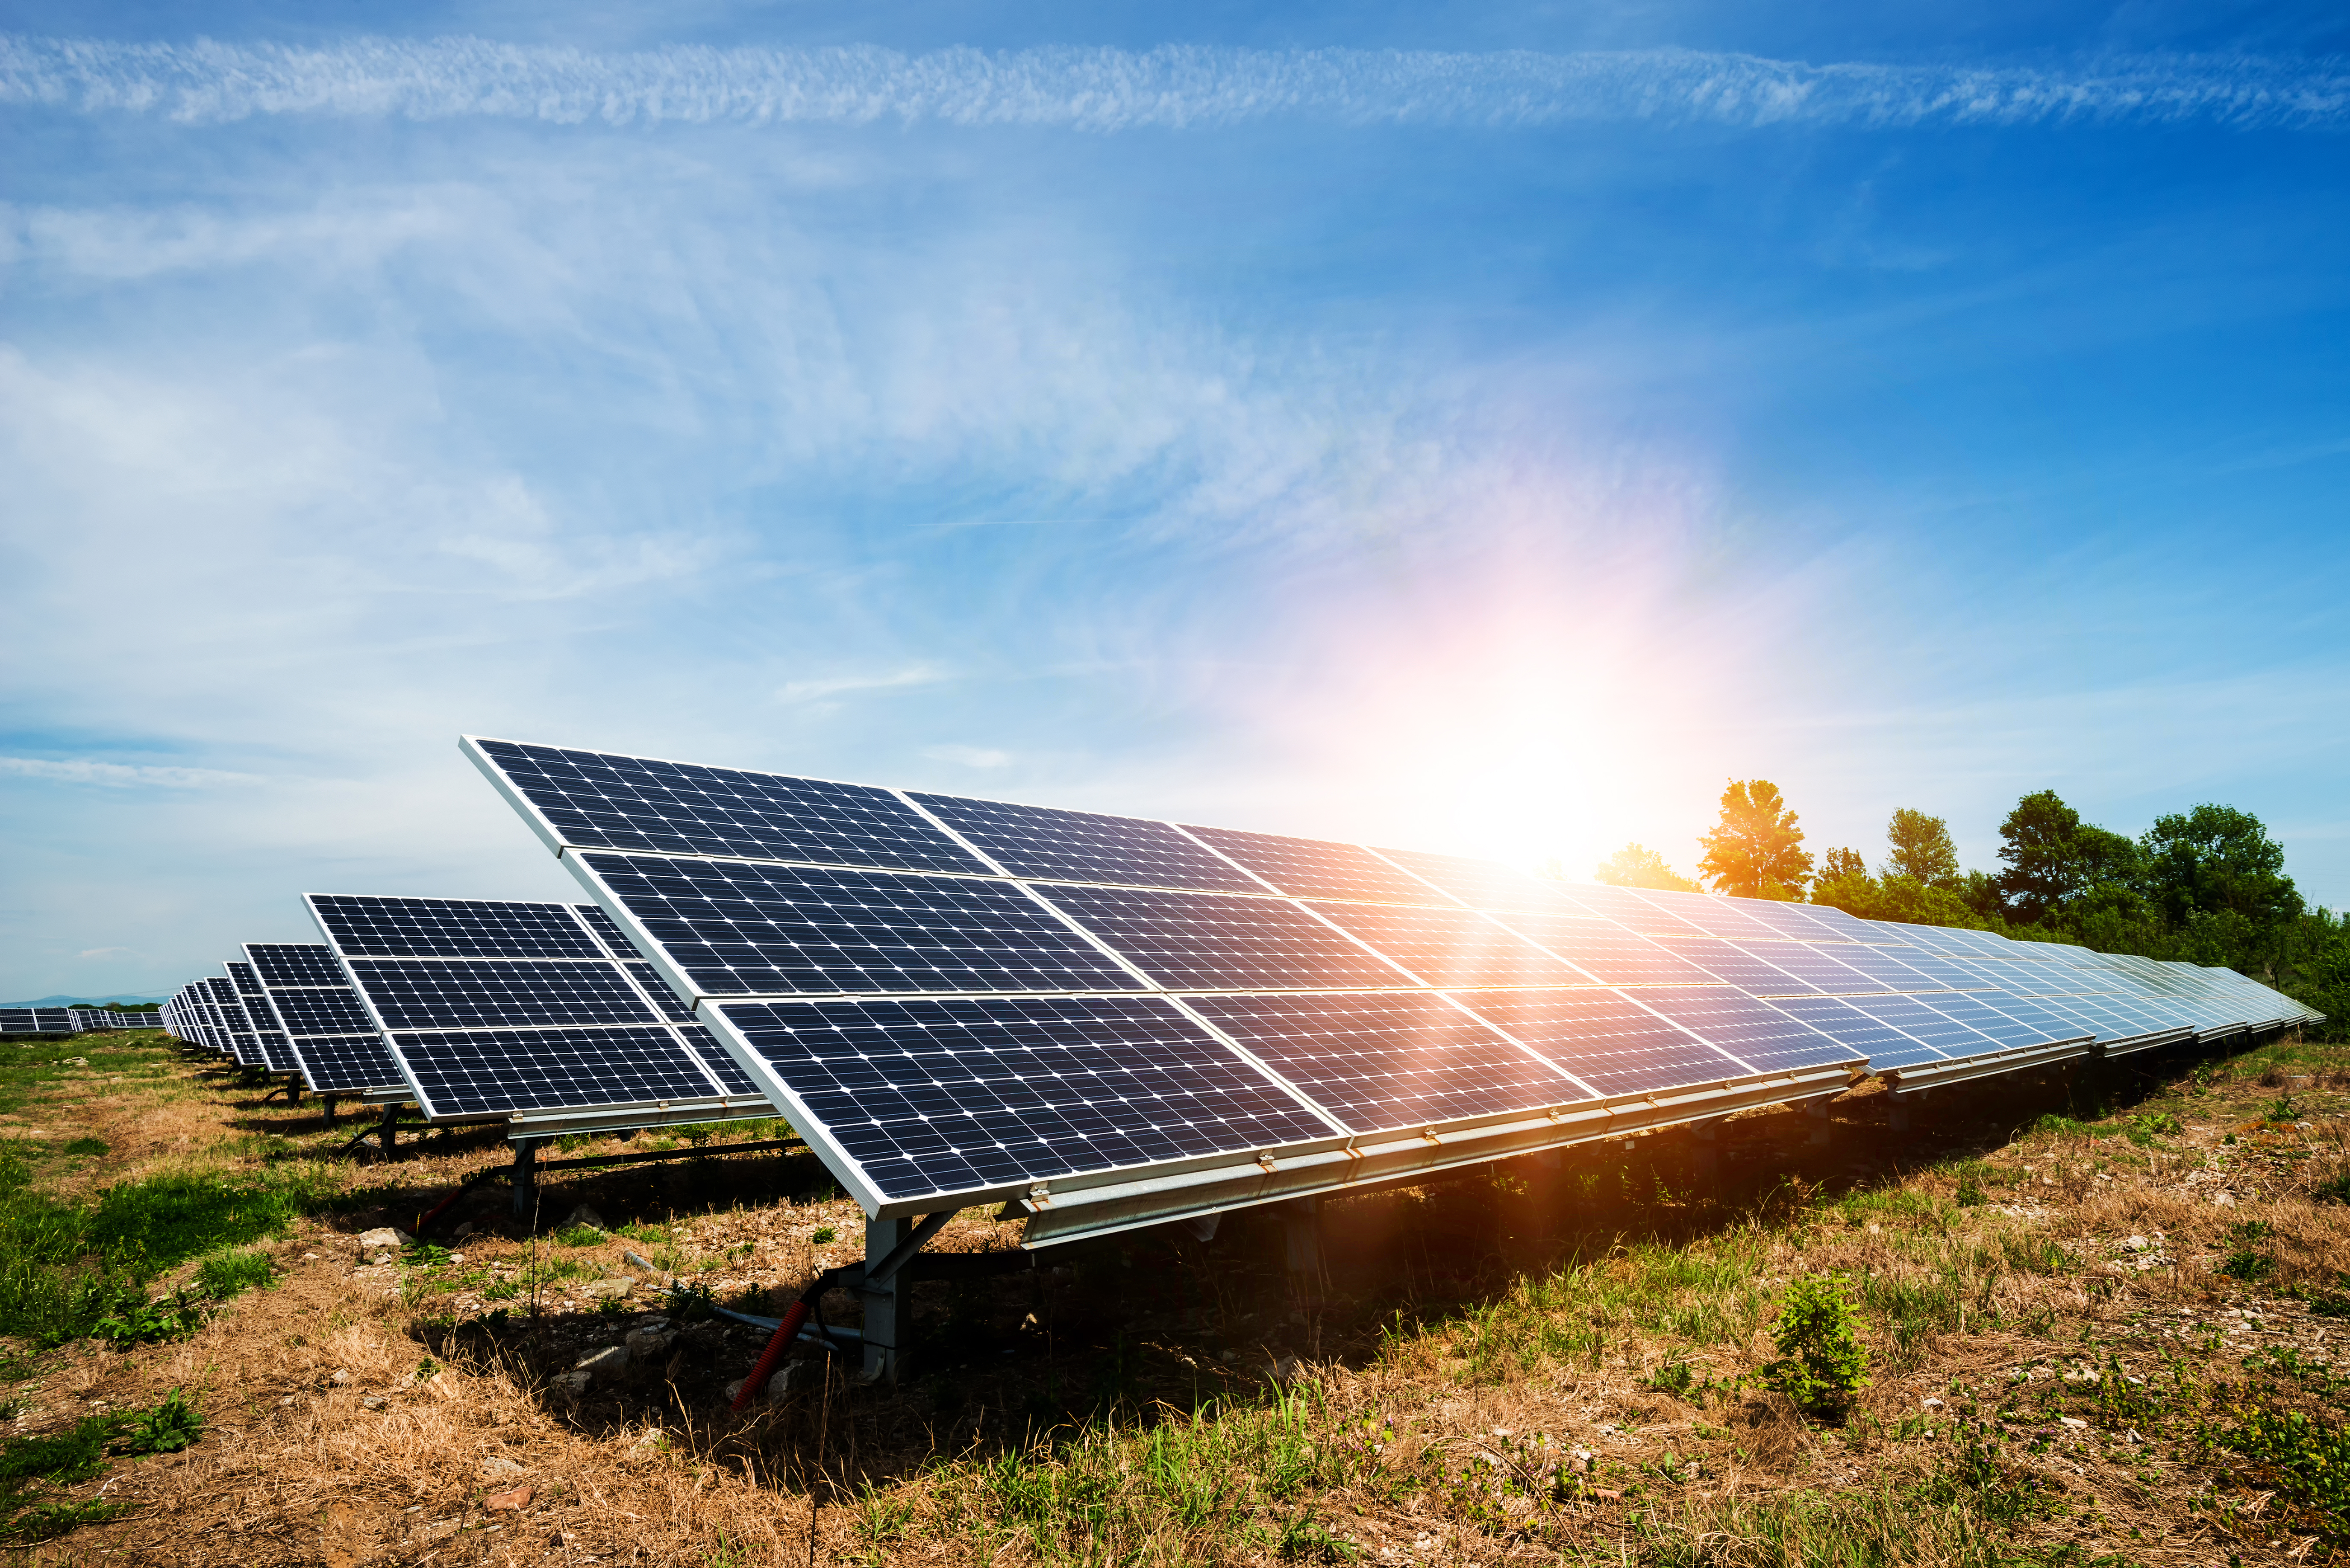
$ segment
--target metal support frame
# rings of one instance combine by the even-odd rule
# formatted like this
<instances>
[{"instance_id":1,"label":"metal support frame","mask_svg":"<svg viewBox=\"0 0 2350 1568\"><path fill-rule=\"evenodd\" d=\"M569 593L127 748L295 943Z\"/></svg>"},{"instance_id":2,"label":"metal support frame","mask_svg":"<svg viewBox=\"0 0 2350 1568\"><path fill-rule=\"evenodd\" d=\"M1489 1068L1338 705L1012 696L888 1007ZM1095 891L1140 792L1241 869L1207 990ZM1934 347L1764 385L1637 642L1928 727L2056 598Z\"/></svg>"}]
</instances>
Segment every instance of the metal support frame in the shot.
<instances>
[{"instance_id":1,"label":"metal support frame","mask_svg":"<svg viewBox=\"0 0 2350 1568\"><path fill-rule=\"evenodd\" d=\"M333 1094L326 1094L321 1096L323 1106L323 1127L332 1127L336 1123L336 1112L338 1096Z\"/></svg>"},{"instance_id":2,"label":"metal support frame","mask_svg":"<svg viewBox=\"0 0 2350 1568\"><path fill-rule=\"evenodd\" d=\"M1805 1100L1804 1108L1810 1126L1807 1142L1811 1147L1824 1147L1832 1140L1832 1129L1826 1096Z\"/></svg>"},{"instance_id":3,"label":"metal support frame","mask_svg":"<svg viewBox=\"0 0 2350 1568\"><path fill-rule=\"evenodd\" d=\"M1722 1118L1709 1118L1691 1123L1693 1182L1700 1196L1708 1200L1719 1200L1721 1188L1721 1146L1719 1132Z\"/></svg>"},{"instance_id":4,"label":"metal support frame","mask_svg":"<svg viewBox=\"0 0 2350 1568\"><path fill-rule=\"evenodd\" d=\"M1911 1108L1916 1099L1922 1096L1923 1091L1916 1091L1905 1096L1898 1083L1888 1083L1887 1094L1887 1123L1889 1132L1907 1133L1911 1129Z\"/></svg>"},{"instance_id":5,"label":"metal support frame","mask_svg":"<svg viewBox=\"0 0 2350 1568\"><path fill-rule=\"evenodd\" d=\"M536 1157L540 1140L527 1138L515 1141L512 1172L512 1214L518 1220L527 1220L533 1218L536 1201Z\"/></svg>"},{"instance_id":6,"label":"metal support frame","mask_svg":"<svg viewBox=\"0 0 2350 1568\"><path fill-rule=\"evenodd\" d=\"M904 1360L913 1349L913 1271L907 1267L918 1251L954 1217L955 1210L929 1214L918 1222L910 1218L868 1220L865 1225L866 1263L862 1276L852 1287L864 1302L863 1373L866 1379L897 1381Z\"/></svg>"}]
</instances>

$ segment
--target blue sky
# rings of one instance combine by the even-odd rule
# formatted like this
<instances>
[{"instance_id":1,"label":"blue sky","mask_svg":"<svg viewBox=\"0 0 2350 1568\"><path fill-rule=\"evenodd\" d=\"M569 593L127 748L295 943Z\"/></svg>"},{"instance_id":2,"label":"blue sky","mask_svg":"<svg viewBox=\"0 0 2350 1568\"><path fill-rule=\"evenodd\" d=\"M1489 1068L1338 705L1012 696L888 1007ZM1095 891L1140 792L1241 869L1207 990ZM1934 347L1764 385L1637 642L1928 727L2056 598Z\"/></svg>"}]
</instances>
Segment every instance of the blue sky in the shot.
<instances>
[{"instance_id":1,"label":"blue sky","mask_svg":"<svg viewBox=\"0 0 2350 1568\"><path fill-rule=\"evenodd\" d=\"M13 5L0 57L0 565L12 607L0 672L0 996L168 989L250 940L306 938L303 890L563 897L571 885L455 752L461 732L1588 867L1629 838L1688 868L1725 777L1776 780L1818 846L1880 847L1893 807L1947 815L1969 864L1991 867L2004 810L2043 786L2120 831L2208 799L2260 814L2313 898L2350 904L2350 25L2319 5L1198 7L847 5L237 8Z\"/></svg>"}]
</instances>

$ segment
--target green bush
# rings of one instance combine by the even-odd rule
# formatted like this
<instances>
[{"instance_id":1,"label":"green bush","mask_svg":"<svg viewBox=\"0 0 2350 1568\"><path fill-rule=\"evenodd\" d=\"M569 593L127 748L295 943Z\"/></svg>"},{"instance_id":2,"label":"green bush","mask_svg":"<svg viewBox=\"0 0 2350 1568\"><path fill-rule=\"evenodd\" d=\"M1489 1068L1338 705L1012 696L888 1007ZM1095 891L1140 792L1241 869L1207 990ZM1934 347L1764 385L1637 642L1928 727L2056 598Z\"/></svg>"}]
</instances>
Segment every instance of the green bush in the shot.
<instances>
[{"instance_id":1,"label":"green bush","mask_svg":"<svg viewBox=\"0 0 2350 1568\"><path fill-rule=\"evenodd\" d=\"M1841 1417L1858 1390L1867 1386L1867 1355L1857 1335L1858 1310L1846 1295L1845 1280L1833 1276L1814 1276L1791 1282L1782 1300L1780 1316L1772 1332L1780 1357L1762 1369L1765 1386L1787 1395L1805 1413L1823 1417Z\"/></svg>"}]
</instances>

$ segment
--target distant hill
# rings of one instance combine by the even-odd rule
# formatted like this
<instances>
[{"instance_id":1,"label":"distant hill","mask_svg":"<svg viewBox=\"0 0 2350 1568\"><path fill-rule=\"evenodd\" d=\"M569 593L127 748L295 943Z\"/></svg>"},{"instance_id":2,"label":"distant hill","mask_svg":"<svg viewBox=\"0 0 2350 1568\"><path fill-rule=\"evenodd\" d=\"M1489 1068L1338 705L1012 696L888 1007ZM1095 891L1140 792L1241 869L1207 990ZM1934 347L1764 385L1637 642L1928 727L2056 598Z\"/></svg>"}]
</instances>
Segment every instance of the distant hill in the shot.
<instances>
[{"instance_id":1,"label":"distant hill","mask_svg":"<svg viewBox=\"0 0 2350 1568\"><path fill-rule=\"evenodd\" d=\"M22 1008L30 1007L104 1007L125 1003L161 1002L169 1000L170 992L151 993L115 993L109 997L96 998L75 995L54 994L28 1001L0 1002L0 1007Z\"/></svg>"}]
</instances>

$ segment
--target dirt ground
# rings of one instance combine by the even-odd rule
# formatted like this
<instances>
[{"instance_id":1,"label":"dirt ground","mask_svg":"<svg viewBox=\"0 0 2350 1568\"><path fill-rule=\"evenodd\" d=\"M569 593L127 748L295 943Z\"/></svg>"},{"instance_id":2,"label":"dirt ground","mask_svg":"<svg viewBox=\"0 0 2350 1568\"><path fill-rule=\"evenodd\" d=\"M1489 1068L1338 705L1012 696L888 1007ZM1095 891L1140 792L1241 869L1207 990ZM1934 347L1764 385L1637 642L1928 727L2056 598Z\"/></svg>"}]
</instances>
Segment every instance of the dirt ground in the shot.
<instances>
[{"instance_id":1,"label":"dirt ground","mask_svg":"<svg viewBox=\"0 0 2350 1568\"><path fill-rule=\"evenodd\" d=\"M378 1225L407 1226L464 1176L507 1158L491 1133L429 1137L348 1170L346 1206L266 1244L277 1278L229 1302L190 1338L120 1352L84 1342L39 1354L19 1396L18 1436L192 1390L208 1425L186 1452L121 1462L85 1488L131 1512L23 1552L25 1562L204 1564L1001 1563L1030 1561L1724 1562L2312 1563L2346 1546L2260 1463L2213 1448L2214 1424L2247 1395L2336 1421L2349 1384L2331 1370L2350 1325L2350 1210L2313 1196L2344 1169L2350 1049L2287 1044L2237 1056L2167 1054L2110 1065L2096 1084L2058 1075L1936 1093L1896 1132L1875 1084L1837 1100L1825 1121L1778 1110L1724 1126L1718 1188L1703 1187L1686 1130L1476 1170L1456 1180L1329 1201L1321 1278L1291 1275L1275 1217L1233 1214L1210 1246L1168 1228L1035 1253L999 1279L921 1285L920 1347L899 1386L867 1386L818 1358L743 1417L725 1407L764 1335L680 1308L667 1285L773 1314L818 1269L860 1256L862 1219L808 1156L714 1156L546 1179L534 1228L512 1216L503 1183L480 1187L426 1248L370 1262L357 1238ZM174 1061L140 1095L97 1070L0 1128L105 1138L113 1152L69 1188L186 1168L263 1173L328 1158L317 1104L267 1103L218 1066ZM1800 1274L1851 1281L1866 1320L1871 1379L1837 1420L1807 1419L1761 1384L1779 1289ZM936 1244L948 1251L1014 1250L1018 1228L971 1210ZM1786 1547L1806 1528L1851 1537L1825 1552ZM632 1146L598 1138L562 1153L608 1154Z\"/></svg>"}]
</instances>

